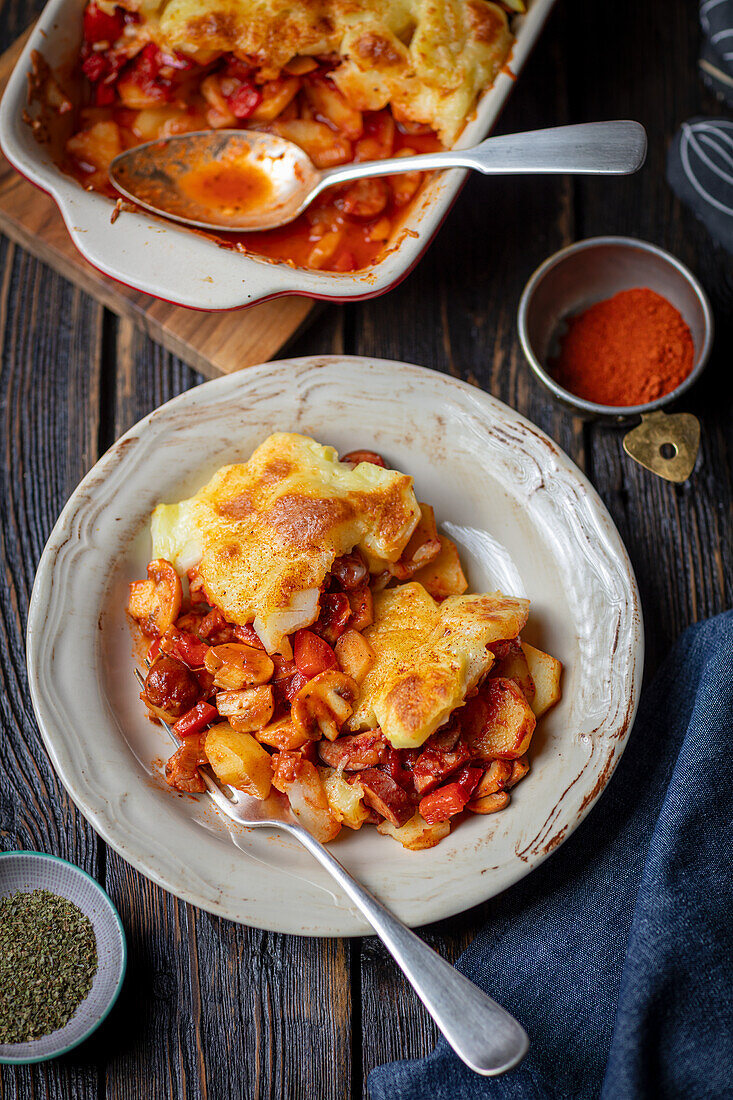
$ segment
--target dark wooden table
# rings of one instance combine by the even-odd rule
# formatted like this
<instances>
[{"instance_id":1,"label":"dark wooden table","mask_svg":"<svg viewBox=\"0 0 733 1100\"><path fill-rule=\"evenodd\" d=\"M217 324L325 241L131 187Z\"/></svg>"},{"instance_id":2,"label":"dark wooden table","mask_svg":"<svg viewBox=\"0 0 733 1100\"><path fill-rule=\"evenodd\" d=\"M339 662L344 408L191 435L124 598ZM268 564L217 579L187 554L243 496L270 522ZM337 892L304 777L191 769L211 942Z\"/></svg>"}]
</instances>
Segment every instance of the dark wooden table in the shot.
<instances>
[{"instance_id":1,"label":"dark wooden table","mask_svg":"<svg viewBox=\"0 0 733 1100\"><path fill-rule=\"evenodd\" d=\"M560 443L598 488L622 534L638 574L647 624L647 676L684 626L731 605L731 387L731 261L674 199L663 178L667 143L678 123L696 113L722 113L697 79L698 27L694 0L561 0L501 122L501 131L612 117L636 117L648 127L651 153L643 174L626 180L472 180L422 263L401 287L379 300L324 311L291 353L346 352L400 359L443 370L482 387L527 415ZM103 883L120 909L131 947L128 977L119 1004L93 1040L62 1059L36 1067L1 1068L0 1098L127 1098L325 1100L366 1095L366 1075L376 1063L430 1052L436 1031L377 940L309 940L239 927L181 903L139 875L99 839L70 802L49 764L32 713L25 674L24 631L34 572L47 537L66 499L98 456L129 426L159 404L202 379L6 240L0 237L0 557L0 848L46 849L78 863ZM661 482L625 458L618 431L583 423L553 406L531 381L515 333L515 310L523 283L537 264L558 247L579 238L608 233L636 235L669 248L699 275L714 301L718 330L714 359L685 406L702 420L702 453L694 476L680 487ZM482 925L488 905L424 930L429 943L453 960ZM5 49L43 5L0 0L0 47Z\"/></svg>"}]
</instances>

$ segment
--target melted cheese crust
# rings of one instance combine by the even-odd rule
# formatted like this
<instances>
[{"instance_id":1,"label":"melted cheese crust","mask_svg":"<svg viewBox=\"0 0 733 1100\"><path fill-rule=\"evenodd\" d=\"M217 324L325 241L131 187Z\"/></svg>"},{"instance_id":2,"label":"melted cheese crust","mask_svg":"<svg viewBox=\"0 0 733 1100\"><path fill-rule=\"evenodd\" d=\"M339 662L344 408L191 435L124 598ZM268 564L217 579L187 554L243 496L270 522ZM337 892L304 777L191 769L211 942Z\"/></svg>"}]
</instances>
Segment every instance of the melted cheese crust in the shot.
<instances>
[{"instance_id":1,"label":"melted cheese crust","mask_svg":"<svg viewBox=\"0 0 733 1100\"><path fill-rule=\"evenodd\" d=\"M516 638L528 618L529 600L505 597L498 592L492 594L451 596L438 605L419 583L411 582L375 595L375 622L363 633L375 652L375 660L363 683L357 708L349 721L352 730L380 727L394 748L417 748L459 708L493 662L493 655L486 647L498 641Z\"/></svg>"},{"instance_id":2,"label":"melted cheese crust","mask_svg":"<svg viewBox=\"0 0 733 1100\"><path fill-rule=\"evenodd\" d=\"M352 105L361 110L380 110L390 102L405 119L429 125L446 145L451 144L464 124L478 94L492 83L509 56L513 40L504 10L488 0L302 0L295 4L282 0L122 0L121 7L140 12L145 22L139 31L164 49L180 51L205 63L222 52L232 52L256 65L261 80L272 80L295 55L338 55L340 62L330 75ZM102 0L101 7L114 7L114 0Z\"/></svg>"},{"instance_id":3,"label":"melted cheese crust","mask_svg":"<svg viewBox=\"0 0 733 1100\"><path fill-rule=\"evenodd\" d=\"M290 651L285 636L316 621L321 584L336 558L358 547L375 573L400 557L421 514L409 476L364 462L355 467L339 462L335 448L322 446L309 437L280 432L269 436L246 463L222 467L195 496L178 504L157 506L152 519L153 557L169 560L182 572L196 565L210 601L221 609L228 621L241 625L251 622L269 652Z\"/></svg>"}]
</instances>

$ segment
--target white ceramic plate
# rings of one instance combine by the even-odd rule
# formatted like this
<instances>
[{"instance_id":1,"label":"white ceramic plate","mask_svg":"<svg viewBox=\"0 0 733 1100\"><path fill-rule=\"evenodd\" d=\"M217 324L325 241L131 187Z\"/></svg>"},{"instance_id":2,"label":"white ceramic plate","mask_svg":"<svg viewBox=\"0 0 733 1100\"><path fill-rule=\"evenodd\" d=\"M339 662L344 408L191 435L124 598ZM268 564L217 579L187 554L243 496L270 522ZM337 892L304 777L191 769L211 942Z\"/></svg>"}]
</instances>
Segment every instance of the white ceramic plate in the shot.
<instances>
[{"instance_id":1,"label":"white ceramic plate","mask_svg":"<svg viewBox=\"0 0 733 1100\"><path fill-rule=\"evenodd\" d=\"M78 54L84 0L49 0L12 74L0 106L0 142L4 154L17 170L55 199L76 247L97 269L131 287L178 304L208 310L236 308L290 292L330 300L351 300L378 295L400 282L415 265L455 201L467 173L461 169L435 175L417 199L387 256L365 272L346 274L309 271L234 253L175 225L144 214L124 214L115 225L110 225L111 201L85 189L58 170L45 146L39 145L22 116L27 106L27 78L31 51L39 50L55 70ZM475 145L490 132L556 0L530 0L528 14L515 21L516 41L509 65L480 100L475 116L466 127L455 147ZM492 210L487 202L487 224Z\"/></svg>"},{"instance_id":2,"label":"white ceramic plate","mask_svg":"<svg viewBox=\"0 0 733 1100\"><path fill-rule=\"evenodd\" d=\"M446 917L492 896L523 877L571 833L601 792L619 759L634 716L643 663L643 631L637 590L630 562L613 523L593 488L554 443L519 415L478 389L422 368L380 360L329 356L266 364L195 388L158 409L123 436L87 475L66 506L44 551L34 587L28 624L28 663L34 708L53 764L74 801L103 838L144 874L179 896L214 913L271 930L314 935L361 935L368 926L298 843L263 830L246 832L218 817L204 796L179 796L168 789L153 764L172 752L165 733L147 720L132 673L134 648L125 612L128 582L143 576L150 556L148 517L156 503L190 495L224 463L245 459L272 430L298 430L345 451L360 447L376 449L398 468L414 474L418 498L433 503L439 522L460 546L472 588L528 596L533 603L526 638L559 656L565 666L562 703L539 723L532 750L532 772L517 789L506 812L464 821L433 850L411 853L372 829L344 830L332 848L349 869L412 926Z\"/></svg>"}]
</instances>

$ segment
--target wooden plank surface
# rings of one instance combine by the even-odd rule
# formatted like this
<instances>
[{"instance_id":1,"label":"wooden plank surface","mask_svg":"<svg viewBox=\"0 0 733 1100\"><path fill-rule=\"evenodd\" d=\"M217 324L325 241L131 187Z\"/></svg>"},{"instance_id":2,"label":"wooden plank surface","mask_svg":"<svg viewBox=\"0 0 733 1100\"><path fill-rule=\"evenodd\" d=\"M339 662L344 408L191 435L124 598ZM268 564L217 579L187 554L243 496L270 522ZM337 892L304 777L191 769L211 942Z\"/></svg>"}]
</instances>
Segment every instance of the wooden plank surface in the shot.
<instances>
[{"instance_id":1,"label":"wooden plank surface","mask_svg":"<svg viewBox=\"0 0 733 1100\"><path fill-rule=\"evenodd\" d=\"M472 180L422 263L404 284L382 300L325 310L291 350L298 354L331 351L387 356L442 369L485 388L538 423L585 469L613 514L637 570L647 622L648 672L687 623L731 606L732 568L731 401L726 377L733 344L733 282L730 259L712 246L706 232L675 201L662 178L666 144L678 123L696 112L721 113L698 83L696 6L687 0L618 0L613 6L567 0L558 6L502 120L502 130L600 118L639 117L650 129L650 160L643 174L627 181ZM39 845L71 856L102 880L120 906L130 937L131 972L118 1008L94 1040L57 1064L0 1072L0 1100L175 1097L314 1100L367 1096L365 1075L376 1063L429 1052L436 1031L377 940L323 942L254 932L193 910L146 881L96 839L59 788L41 747L28 701L23 660L23 628L34 567L56 514L83 471L122 429L201 377L142 335L130 317L114 317L7 243L0 247L0 328L3 346L0 374L1 662L0 846ZM715 353L704 378L685 405L703 421L702 457L693 478L683 486L666 485L624 457L618 430L583 423L557 408L532 381L515 339L515 310L522 284L539 261L566 241L601 233L629 233L663 244L693 267L713 298L718 328ZM489 904L424 930L427 940L453 959L482 926ZM26 4L0 0L0 36L9 43L32 14Z\"/></svg>"},{"instance_id":2,"label":"wooden plank surface","mask_svg":"<svg viewBox=\"0 0 733 1100\"><path fill-rule=\"evenodd\" d=\"M664 182L666 148L680 122L695 114L724 114L715 99L705 92L695 70L699 41L695 5L667 4L663 19L651 4L634 9L632 33L608 6L575 5L578 37L597 36L605 45L595 58L584 54L573 68L573 109L597 118L604 113L638 116L649 132L649 160L639 177L610 181L607 189L593 187L587 179L577 183L578 234L585 237L608 233L630 233L669 249L696 272L711 297L717 326L716 347L706 374L684 405L702 421L701 454L694 477L679 487L661 481L626 458L621 447L622 432L595 428L589 434L589 474L601 491L631 555L647 612L647 675L657 665L683 627L732 605L733 559L731 552L731 406L726 361L732 347L733 271L732 257L713 245L704 227L683 209ZM656 42L653 52L642 48L641 43ZM604 89L614 88L612 101Z\"/></svg>"},{"instance_id":3,"label":"wooden plank surface","mask_svg":"<svg viewBox=\"0 0 733 1100\"><path fill-rule=\"evenodd\" d=\"M129 320L140 330L209 378L271 359L305 326L317 308L311 299L290 295L240 310L210 313L182 308L138 292L103 275L85 260L73 244L54 201L20 176L0 153L0 232L32 253L119 316ZM29 28L14 41L0 57L0 97L30 32Z\"/></svg>"},{"instance_id":4,"label":"wooden plank surface","mask_svg":"<svg viewBox=\"0 0 733 1100\"><path fill-rule=\"evenodd\" d=\"M99 879L104 865L104 846L69 800L43 749L28 694L23 642L35 565L62 506L97 455L102 321L102 307L5 240L0 242L0 336L2 351L0 374L0 546L0 663L3 685L0 695L0 848L43 850L68 858ZM33 1096L42 1075L48 1095L68 1100L97 1100L98 1078L96 1066L85 1059L50 1062L41 1073L27 1066L0 1075L0 1098Z\"/></svg>"}]
</instances>

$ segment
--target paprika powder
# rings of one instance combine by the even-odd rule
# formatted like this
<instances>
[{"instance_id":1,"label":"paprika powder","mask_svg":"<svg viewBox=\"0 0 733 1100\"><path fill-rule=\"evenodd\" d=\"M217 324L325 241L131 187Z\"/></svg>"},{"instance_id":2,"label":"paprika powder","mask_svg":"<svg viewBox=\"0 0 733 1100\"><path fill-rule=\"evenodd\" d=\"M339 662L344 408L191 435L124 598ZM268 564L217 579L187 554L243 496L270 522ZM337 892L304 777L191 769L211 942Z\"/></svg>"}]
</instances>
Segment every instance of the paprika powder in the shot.
<instances>
[{"instance_id":1,"label":"paprika powder","mask_svg":"<svg viewBox=\"0 0 733 1100\"><path fill-rule=\"evenodd\" d=\"M590 307L567 322L567 331L561 338L559 356L549 364L552 375L564 389L587 401L606 406L634 406L649 403L675 390L690 373L694 364L694 344L690 330L680 313L667 299L649 288L636 288L623 291Z\"/></svg>"}]
</instances>

